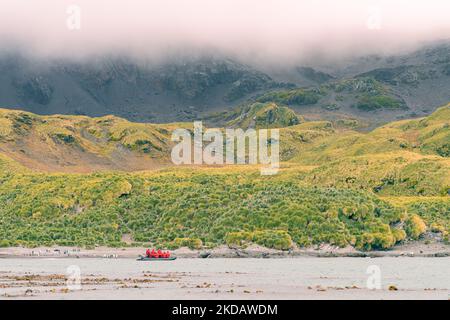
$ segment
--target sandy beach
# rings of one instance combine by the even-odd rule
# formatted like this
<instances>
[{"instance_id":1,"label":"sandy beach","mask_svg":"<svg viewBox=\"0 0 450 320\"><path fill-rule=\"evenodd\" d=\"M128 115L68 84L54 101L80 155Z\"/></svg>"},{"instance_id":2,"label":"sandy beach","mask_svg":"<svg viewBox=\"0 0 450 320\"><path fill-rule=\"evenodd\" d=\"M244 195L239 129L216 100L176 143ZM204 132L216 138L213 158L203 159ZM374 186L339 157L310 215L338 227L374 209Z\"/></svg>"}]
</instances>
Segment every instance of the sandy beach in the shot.
<instances>
[{"instance_id":1,"label":"sandy beach","mask_svg":"<svg viewBox=\"0 0 450 320\"><path fill-rule=\"evenodd\" d=\"M244 249L231 248L224 246L209 250L193 250L182 248L172 251L178 260L167 262L141 262L135 260L146 248L116 248L98 247L92 250L70 247L0 248L0 299L449 299L450 277L447 272L450 261L450 246L441 243L425 244L421 242L411 242L388 251L359 252L352 248L338 248L324 245L313 248L305 248L288 251L279 251L252 245ZM379 271L381 288L375 289L367 287L372 267Z\"/></svg>"},{"instance_id":2,"label":"sandy beach","mask_svg":"<svg viewBox=\"0 0 450 320\"><path fill-rule=\"evenodd\" d=\"M450 258L398 257L366 258L337 258L297 257L293 258L254 259L236 259L226 258L208 259L182 258L169 262L143 262L125 258L110 259L104 258L16 258L2 259L0 265L0 299L417 299L449 299L450 277L448 270ZM379 271L380 289L375 289L367 287L373 268Z\"/></svg>"},{"instance_id":3,"label":"sandy beach","mask_svg":"<svg viewBox=\"0 0 450 320\"><path fill-rule=\"evenodd\" d=\"M450 277L447 270L450 263L450 246L440 243L426 244L422 242L411 242L387 251L360 252L352 248L338 248L324 245L313 248L294 249L290 251L279 251L252 245L244 249L231 248L224 246L208 250L192 250L185 248L176 249L171 253L178 258L174 261L150 262L135 261L137 257L144 252L145 248L116 248L98 247L92 250L70 247L0 248L0 299L449 299ZM379 289L368 288L368 280L374 269L369 268L375 268L381 277Z\"/></svg>"}]
</instances>

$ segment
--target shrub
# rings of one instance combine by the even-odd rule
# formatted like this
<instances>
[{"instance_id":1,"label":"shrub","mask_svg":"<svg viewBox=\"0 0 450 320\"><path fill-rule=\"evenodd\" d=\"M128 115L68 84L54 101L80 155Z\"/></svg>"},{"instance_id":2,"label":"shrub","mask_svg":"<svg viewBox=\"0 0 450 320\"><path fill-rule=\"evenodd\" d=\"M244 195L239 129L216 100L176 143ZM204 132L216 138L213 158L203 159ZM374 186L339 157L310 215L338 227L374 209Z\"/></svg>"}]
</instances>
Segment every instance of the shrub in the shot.
<instances>
[{"instance_id":1,"label":"shrub","mask_svg":"<svg viewBox=\"0 0 450 320\"><path fill-rule=\"evenodd\" d=\"M394 236L396 244L397 243L403 241L405 238L406 240L406 232L402 229L395 228L393 229L392 230L392 235Z\"/></svg>"},{"instance_id":2,"label":"shrub","mask_svg":"<svg viewBox=\"0 0 450 320\"><path fill-rule=\"evenodd\" d=\"M440 146L436 149L436 151L440 156L445 157L450 157L450 143L447 143Z\"/></svg>"},{"instance_id":3,"label":"shrub","mask_svg":"<svg viewBox=\"0 0 450 320\"><path fill-rule=\"evenodd\" d=\"M11 245L11 243L7 240L0 240L0 247L10 247Z\"/></svg>"},{"instance_id":4,"label":"shrub","mask_svg":"<svg viewBox=\"0 0 450 320\"><path fill-rule=\"evenodd\" d=\"M253 241L258 244L265 247L270 248L281 250L287 250L292 247L292 240L290 236L286 231L280 230L266 230L262 231L256 231L253 235Z\"/></svg>"},{"instance_id":5,"label":"shrub","mask_svg":"<svg viewBox=\"0 0 450 320\"><path fill-rule=\"evenodd\" d=\"M187 247L191 249L201 249L203 244L202 240L197 238L175 238L173 242L171 243L170 247L173 248Z\"/></svg>"},{"instance_id":6,"label":"shrub","mask_svg":"<svg viewBox=\"0 0 450 320\"><path fill-rule=\"evenodd\" d=\"M395 236L391 233L384 233L380 232L370 233L366 232L361 235L357 240L356 245L358 249L365 250L369 250L378 249L385 250L391 248L396 242Z\"/></svg>"},{"instance_id":7,"label":"shrub","mask_svg":"<svg viewBox=\"0 0 450 320\"><path fill-rule=\"evenodd\" d=\"M281 250L287 250L292 247L292 240L290 235L286 231L282 230L261 230L263 231L247 232L243 231L239 232L231 232L226 235L226 241L227 245L231 247L236 246L242 247L247 245L250 242L252 242L265 247L270 248Z\"/></svg>"},{"instance_id":8,"label":"shrub","mask_svg":"<svg viewBox=\"0 0 450 320\"><path fill-rule=\"evenodd\" d=\"M406 221L405 226L405 230L407 234L407 235L413 239L417 239L425 232L427 228L425 223L420 216L414 214L414 215L410 216L408 220Z\"/></svg>"},{"instance_id":9,"label":"shrub","mask_svg":"<svg viewBox=\"0 0 450 320\"><path fill-rule=\"evenodd\" d=\"M430 226L430 230L435 233L443 233L443 235L446 231L444 227L436 223L432 223Z\"/></svg>"},{"instance_id":10,"label":"shrub","mask_svg":"<svg viewBox=\"0 0 450 320\"><path fill-rule=\"evenodd\" d=\"M396 240L392 233L374 233L374 239L372 243L372 248L375 249L383 249L383 250L391 248L396 242Z\"/></svg>"},{"instance_id":11,"label":"shrub","mask_svg":"<svg viewBox=\"0 0 450 320\"><path fill-rule=\"evenodd\" d=\"M245 246L248 242L251 242L253 237L252 233L243 231L239 232L231 232L226 234L225 240L226 244L230 247L241 247Z\"/></svg>"},{"instance_id":12,"label":"shrub","mask_svg":"<svg viewBox=\"0 0 450 320\"><path fill-rule=\"evenodd\" d=\"M75 142L76 141L74 136L69 134L59 133L58 133L54 135L55 138L65 143L70 144Z\"/></svg>"},{"instance_id":13,"label":"shrub","mask_svg":"<svg viewBox=\"0 0 450 320\"><path fill-rule=\"evenodd\" d=\"M260 102L274 102L282 104L291 105L305 105L316 104L320 99L323 94L322 92L316 90L304 89L296 89L292 90L277 91L265 94L257 99Z\"/></svg>"},{"instance_id":14,"label":"shrub","mask_svg":"<svg viewBox=\"0 0 450 320\"><path fill-rule=\"evenodd\" d=\"M396 99L392 97L383 95L363 95L359 100L356 105L358 109L365 111L371 111L384 108L389 109L400 109L405 107L404 102Z\"/></svg>"}]
</instances>

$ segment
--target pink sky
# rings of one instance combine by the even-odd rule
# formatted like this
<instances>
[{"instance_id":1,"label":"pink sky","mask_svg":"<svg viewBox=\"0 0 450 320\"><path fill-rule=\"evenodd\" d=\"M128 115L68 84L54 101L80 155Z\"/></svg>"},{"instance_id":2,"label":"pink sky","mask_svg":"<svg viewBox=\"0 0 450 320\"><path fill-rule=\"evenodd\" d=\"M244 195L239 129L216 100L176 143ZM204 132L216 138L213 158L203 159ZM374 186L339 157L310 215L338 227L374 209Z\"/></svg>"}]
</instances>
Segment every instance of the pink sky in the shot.
<instances>
[{"instance_id":1,"label":"pink sky","mask_svg":"<svg viewBox=\"0 0 450 320\"><path fill-rule=\"evenodd\" d=\"M320 50L331 55L350 52L380 52L407 48L421 42L442 39L450 39L450 0L387 0L383 1L355 0L161 0L38 0L0 0L0 48L17 45L32 53L46 55L77 57L89 54L99 54L113 52L155 56L164 54L168 51L183 51L210 48L241 55L251 59L295 59L316 50ZM67 7L73 4L81 8L81 29L76 31L70 30L66 27Z\"/></svg>"}]
</instances>

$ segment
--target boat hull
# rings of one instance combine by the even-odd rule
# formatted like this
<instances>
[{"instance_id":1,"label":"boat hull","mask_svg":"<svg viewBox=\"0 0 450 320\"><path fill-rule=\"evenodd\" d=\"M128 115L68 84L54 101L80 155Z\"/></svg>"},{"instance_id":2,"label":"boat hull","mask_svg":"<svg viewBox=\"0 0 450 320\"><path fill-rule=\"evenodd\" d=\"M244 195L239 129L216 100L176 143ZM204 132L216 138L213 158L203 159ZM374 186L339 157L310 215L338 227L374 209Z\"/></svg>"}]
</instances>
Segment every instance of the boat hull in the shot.
<instances>
[{"instance_id":1,"label":"boat hull","mask_svg":"<svg viewBox=\"0 0 450 320\"><path fill-rule=\"evenodd\" d=\"M176 260L176 257L164 258L154 258L144 257L140 257L136 259L139 261L171 261Z\"/></svg>"}]
</instances>

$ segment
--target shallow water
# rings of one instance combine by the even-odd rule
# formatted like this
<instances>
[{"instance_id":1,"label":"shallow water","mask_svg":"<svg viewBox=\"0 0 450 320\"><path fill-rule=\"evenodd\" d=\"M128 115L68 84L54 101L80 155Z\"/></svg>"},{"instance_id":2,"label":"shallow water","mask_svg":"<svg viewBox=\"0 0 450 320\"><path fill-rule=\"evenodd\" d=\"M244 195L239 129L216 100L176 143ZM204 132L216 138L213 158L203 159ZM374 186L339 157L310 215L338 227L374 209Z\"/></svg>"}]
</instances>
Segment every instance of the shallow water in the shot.
<instances>
[{"instance_id":1,"label":"shallow water","mask_svg":"<svg viewBox=\"0 0 450 320\"><path fill-rule=\"evenodd\" d=\"M301 257L300 258L268 259L179 259L173 261L143 262L130 259L108 259L86 258L78 259L14 258L0 259L0 298L11 298L122 299L210 299L337 299L448 299L450 290L450 258L410 258L406 257L390 258L327 258ZM32 279L27 281L17 280L13 276L34 275L70 275L69 266L76 266L74 270L79 270L82 279L95 279L104 278L101 283L92 282L81 285L81 290L60 290L65 288L64 281L43 283ZM367 283L369 276L368 270L380 270L380 290L368 290ZM397 287L397 291L387 290L390 285ZM27 289L31 289L32 293L24 294ZM50 288L56 288L54 292Z\"/></svg>"}]
</instances>

